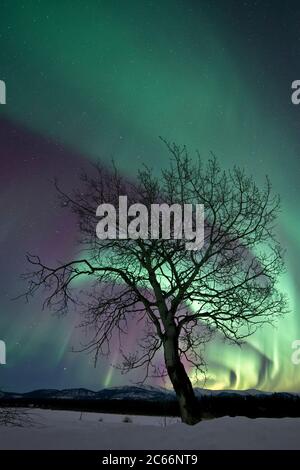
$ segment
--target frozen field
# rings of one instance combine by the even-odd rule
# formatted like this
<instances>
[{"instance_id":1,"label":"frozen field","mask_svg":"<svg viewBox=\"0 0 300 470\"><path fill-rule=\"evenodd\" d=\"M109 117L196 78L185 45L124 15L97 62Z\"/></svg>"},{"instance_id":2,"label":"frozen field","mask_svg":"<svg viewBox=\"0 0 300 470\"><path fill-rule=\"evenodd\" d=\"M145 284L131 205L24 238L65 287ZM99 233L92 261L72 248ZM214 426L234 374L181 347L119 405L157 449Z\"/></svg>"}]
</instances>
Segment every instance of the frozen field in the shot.
<instances>
[{"instance_id":1,"label":"frozen field","mask_svg":"<svg viewBox=\"0 0 300 470\"><path fill-rule=\"evenodd\" d=\"M136 449L192 449L196 450L207 449L300 449L300 418L269 419L261 418L253 420L242 417L225 417L202 422L192 427L182 424L176 419L153 417L129 416L131 422L124 422L124 416L116 415L45 410L31 410L31 414L33 422L29 427L0 426L0 449L109 449L113 450Z\"/></svg>"}]
</instances>

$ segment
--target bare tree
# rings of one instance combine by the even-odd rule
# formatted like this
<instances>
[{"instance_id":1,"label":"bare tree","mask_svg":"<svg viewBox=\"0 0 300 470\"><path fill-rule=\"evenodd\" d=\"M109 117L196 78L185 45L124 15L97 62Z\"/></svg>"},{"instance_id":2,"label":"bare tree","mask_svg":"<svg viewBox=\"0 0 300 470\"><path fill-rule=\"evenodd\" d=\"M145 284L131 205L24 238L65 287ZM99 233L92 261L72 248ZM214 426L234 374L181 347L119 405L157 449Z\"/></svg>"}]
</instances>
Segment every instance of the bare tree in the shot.
<instances>
[{"instance_id":1,"label":"bare tree","mask_svg":"<svg viewBox=\"0 0 300 470\"><path fill-rule=\"evenodd\" d=\"M122 345L122 337L126 336L132 320L143 322L143 334L136 351L122 352L124 372L142 366L146 377L152 374L167 373L177 395L183 423L194 424L202 417L186 367L189 363L194 371L204 372L202 346L214 331L220 331L228 341L239 343L266 322L271 323L286 310L286 297L277 290L277 280L283 269L282 251L276 238L274 227L279 208L279 198L273 195L268 177L262 189L239 168L235 167L230 171L222 171L213 154L206 163L197 155L191 159L186 148L165 142L170 153L169 165L157 176L150 168L142 167L133 183L121 176L115 166L109 172L97 165L91 174L83 172L79 189L68 195L56 184L63 204L77 215L82 254L79 258L52 266L45 265L38 256L28 255L28 260L35 268L25 276L29 282L28 296L42 287L46 289L45 306L61 313L67 312L74 304L83 314L83 325L92 328L93 336L85 348L94 352L96 362L100 354L109 354L112 340L117 333ZM185 204L203 204L205 208L204 247L198 251L186 249L187 238L176 239L172 236L168 239L114 239L100 240L96 235L96 224L100 221L95 212L98 204L109 203L117 207L121 195L128 195L128 203L142 203L151 211L151 204L178 204L183 208ZM163 352L164 370L157 366L156 358L159 351ZM77 282L84 275L88 280L79 291ZM120 219L116 225L120 233Z\"/></svg>"}]
</instances>

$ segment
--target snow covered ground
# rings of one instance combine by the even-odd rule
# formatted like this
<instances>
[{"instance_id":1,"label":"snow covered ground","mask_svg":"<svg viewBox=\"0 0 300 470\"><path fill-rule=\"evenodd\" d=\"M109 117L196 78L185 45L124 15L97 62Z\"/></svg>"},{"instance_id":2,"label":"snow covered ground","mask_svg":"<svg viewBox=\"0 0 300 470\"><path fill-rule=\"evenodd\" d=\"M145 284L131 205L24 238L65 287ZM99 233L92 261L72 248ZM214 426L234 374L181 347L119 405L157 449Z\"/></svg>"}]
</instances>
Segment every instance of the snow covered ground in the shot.
<instances>
[{"instance_id":1,"label":"snow covered ground","mask_svg":"<svg viewBox=\"0 0 300 470\"><path fill-rule=\"evenodd\" d=\"M130 416L131 422L124 422L124 416L104 414L71 412L70 411L32 410L33 425L29 427L12 427L0 426L0 449L108 449L112 450L137 449L151 450L220 449L300 449L300 418L269 419L261 418L253 420L242 417L225 417L202 422L192 427L183 424L174 419L156 417Z\"/></svg>"}]
</instances>

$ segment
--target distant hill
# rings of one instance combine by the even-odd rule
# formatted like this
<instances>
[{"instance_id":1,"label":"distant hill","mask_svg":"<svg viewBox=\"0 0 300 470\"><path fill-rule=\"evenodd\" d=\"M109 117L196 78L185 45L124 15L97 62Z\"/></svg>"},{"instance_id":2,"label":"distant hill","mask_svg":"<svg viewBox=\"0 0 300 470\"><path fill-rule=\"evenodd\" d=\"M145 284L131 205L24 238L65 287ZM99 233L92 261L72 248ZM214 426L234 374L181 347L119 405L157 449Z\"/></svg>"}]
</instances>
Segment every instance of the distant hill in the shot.
<instances>
[{"instance_id":1,"label":"distant hill","mask_svg":"<svg viewBox=\"0 0 300 470\"><path fill-rule=\"evenodd\" d=\"M0 391L0 399L19 399L23 398L32 399L56 399L101 400L130 400L163 401L168 401L176 399L174 391L158 387L146 386L136 386L125 386L106 388L99 391L94 391L83 388L63 389L64 390L50 389L40 389L25 393L3 392ZM198 398L207 397L242 397L257 396L261 397L273 394L271 392L260 391L255 389L243 390L213 390L196 388L195 393ZM278 395L287 396L295 396L295 394L283 392Z\"/></svg>"},{"instance_id":2,"label":"distant hill","mask_svg":"<svg viewBox=\"0 0 300 470\"><path fill-rule=\"evenodd\" d=\"M53 389L42 389L24 393L0 392L0 408L11 407L45 408L59 410L84 411L120 414L158 416L179 416L179 408L174 391L158 387L133 385L118 387L106 388L99 391L94 391L82 388L65 389L61 390ZM199 404L199 411L204 419L210 419L223 416L244 416L252 418L265 417L300 417L300 394L284 392L280 393L266 392L253 389L240 391L236 390L210 390L196 387L195 391Z\"/></svg>"}]
</instances>

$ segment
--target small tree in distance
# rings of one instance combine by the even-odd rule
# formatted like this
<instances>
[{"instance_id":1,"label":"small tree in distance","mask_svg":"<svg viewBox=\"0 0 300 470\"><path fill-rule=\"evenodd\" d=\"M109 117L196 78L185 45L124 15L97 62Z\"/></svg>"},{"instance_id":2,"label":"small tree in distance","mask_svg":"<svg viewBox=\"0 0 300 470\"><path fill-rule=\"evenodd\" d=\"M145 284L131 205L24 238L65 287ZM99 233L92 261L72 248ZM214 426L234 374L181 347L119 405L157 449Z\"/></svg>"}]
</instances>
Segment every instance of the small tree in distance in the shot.
<instances>
[{"instance_id":1,"label":"small tree in distance","mask_svg":"<svg viewBox=\"0 0 300 470\"><path fill-rule=\"evenodd\" d=\"M270 323L286 311L286 298L277 288L278 277L283 271L282 250L276 238L274 229L279 208L279 198L272 194L270 182L267 177L264 187L260 189L252 178L236 167L229 171L222 171L215 157L203 162L198 154L192 160L185 147L165 142L170 155L169 165L157 177L150 168L142 167L133 183L124 179L113 165L111 173L97 165L91 174L81 174L80 188L69 195L57 186L63 205L77 215L82 255L79 259L69 260L55 266L46 266L38 256L28 255L28 259L35 269L25 276L29 281L28 295L33 294L43 286L46 290L45 305L63 314L76 304L83 316L83 325L92 327L93 335L86 348L94 352L96 361L100 354L108 354L116 332L120 339L128 334L128 328L132 319L143 322L143 331L138 350L123 355L122 370L127 371L142 366L146 376L165 372L173 385L179 404L182 421L188 424L196 424L201 418L201 412L185 365L190 364L194 371L203 371L202 344L217 330L228 340L238 343L253 333L263 324ZM118 206L119 196L127 195L129 204L140 202L150 210L152 204L204 204L205 213L204 247L199 251L186 250L186 239L128 239L100 240L96 235L96 226L100 219L95 215L98 204L109 203ZM157 370L156 356L159 351L163 351L164 371ZM85 276L90 280L79 290L75 281Z\"/></svg>"}]
</instances>

